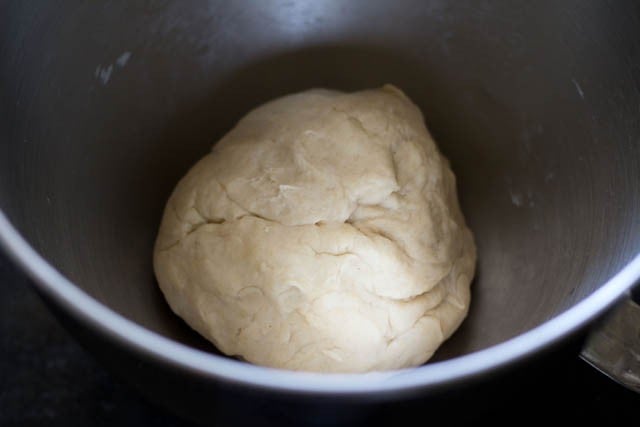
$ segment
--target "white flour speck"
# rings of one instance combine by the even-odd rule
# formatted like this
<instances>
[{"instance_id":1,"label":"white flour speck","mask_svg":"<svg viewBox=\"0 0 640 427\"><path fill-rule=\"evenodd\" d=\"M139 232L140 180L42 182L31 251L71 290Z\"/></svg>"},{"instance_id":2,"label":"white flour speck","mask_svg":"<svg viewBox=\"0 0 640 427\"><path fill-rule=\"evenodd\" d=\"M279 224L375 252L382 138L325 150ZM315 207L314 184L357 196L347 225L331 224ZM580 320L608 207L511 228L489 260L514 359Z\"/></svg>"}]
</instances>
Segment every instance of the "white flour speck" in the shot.
<instances>
[{"instance_id":1,"label":"white flour speck","mask_svg":"<svg viewBox=\"0 0 640 427\"><path fill-rule=\"evenodd\" d=\"M113 71L113 65L110 64L109 66L105 67L100 67L100 65L96 71L98 79L100 80L103 85L106 85L111 77L111 75Z\"/></svg>"},{"instance_id":2,"label":"white flour speck","mask_svg":"<svg viewBox=\"0 0 640 427\"><path fill-rule=\"evenodd\" d=\"M113 63L105 66L99 64L95 70L94 75L104 86L108 83L114 71L114 65ZM125 51L116 59L115 64L116 68L123 68L127 64L133 54L129 51Z\"/></svg>"},{"instance_id":3,"label":"white flour speck","mask_svg":"<svg viewBox=\"0 0 640 427\"><path fill-rule=\"evenodd\" d=\"M572 79L572 81L574 84L576 88L577 92L582 99L584 99L585 98L583 90L580 85L577 81L578 80Z\"/></svg>"},{"instance_id":4,"label":"white flour speck","mask_svg":"<svg viewBox=\"0 0 640 427\"><path fill-rule=\"evenodd\" d=\"M126 51L119 56L116 61L116 65L120 67L121 68L125 66L131 57L132 53L128 51Z\"/></svg>"},{"instance_id":5,"label":"white flour speck","mask_svg":"<svg viewBox=\"0 0 640 427\"><path fill-rule=\"evenodd\" d=\"M522 194L515 192L510 192L510 195L512 203L517 207L521 207L523 204L523 198Z\"/></svg>"}]
</instances>

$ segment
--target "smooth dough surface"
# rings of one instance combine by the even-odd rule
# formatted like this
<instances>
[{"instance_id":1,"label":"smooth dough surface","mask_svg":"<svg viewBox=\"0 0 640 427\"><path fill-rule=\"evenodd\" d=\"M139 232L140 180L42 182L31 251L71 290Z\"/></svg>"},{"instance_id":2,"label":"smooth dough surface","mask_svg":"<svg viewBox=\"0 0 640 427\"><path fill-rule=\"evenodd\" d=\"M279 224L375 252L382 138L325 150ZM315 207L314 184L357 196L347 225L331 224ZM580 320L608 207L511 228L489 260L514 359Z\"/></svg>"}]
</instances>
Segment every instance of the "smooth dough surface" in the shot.
<instances>
[{"instance_id":1,"label":"smooth dough surface","mask_svg":"<svg viewBox=\"0 0 640 427\"><path fill-rule=\"evenodd\" d=\"M398 89L388 84L382 88L351 93L316 89L279 98L252 110L197 163L177 185L166 206L154 252L154 266L159 285L174 312L226 354L238 356L252 363L285 369L330 372L359 372L402 368L423 364L462 322L468 310L476 256L472 234L466 226L457 201L454 176L425 127L421 111Z\"/></svg>"}]
</instances>

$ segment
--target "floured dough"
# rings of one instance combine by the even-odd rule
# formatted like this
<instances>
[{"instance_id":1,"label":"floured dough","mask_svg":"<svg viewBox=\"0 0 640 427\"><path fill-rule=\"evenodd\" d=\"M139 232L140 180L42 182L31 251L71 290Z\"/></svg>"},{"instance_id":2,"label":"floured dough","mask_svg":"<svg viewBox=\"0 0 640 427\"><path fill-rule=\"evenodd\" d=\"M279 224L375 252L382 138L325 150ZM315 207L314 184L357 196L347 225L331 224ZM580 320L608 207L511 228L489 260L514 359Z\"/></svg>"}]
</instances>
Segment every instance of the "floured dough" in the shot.
<instances>
[{"instance_id":1,"label":"floured dough","mask_svg":"<svg viewBox=\"0 0 640 427\"><path fill-rule=\"evenodd\" d=\"M173 311L223 352L257 364L288 369L330 372L360 372L408 367L424 363L463 320L468 309L476 255L472 235L465 223L457 202L455 178L426 129L420 110L398 89L389 85L382 88L351 93L314 89L280 98L252 110L199 161L178 184L167 204L155 247L154 268L161 288Z\"/></svg>"}]
</instances>

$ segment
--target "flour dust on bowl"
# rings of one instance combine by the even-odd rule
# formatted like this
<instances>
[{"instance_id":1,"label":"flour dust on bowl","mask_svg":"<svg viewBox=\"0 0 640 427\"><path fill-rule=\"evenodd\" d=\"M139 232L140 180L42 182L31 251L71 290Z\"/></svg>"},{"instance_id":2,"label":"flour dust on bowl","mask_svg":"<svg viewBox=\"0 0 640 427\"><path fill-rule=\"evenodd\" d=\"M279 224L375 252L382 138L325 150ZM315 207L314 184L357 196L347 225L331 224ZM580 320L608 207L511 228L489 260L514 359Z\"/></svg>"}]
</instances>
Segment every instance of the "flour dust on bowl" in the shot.
<instances>
[{"instance_id":1,"label":"flour dust on bowl","mask_svg":"<svg viewBox=\"0 0 640 427\"><path fill-rule=\"evenodd\" d=\"M545 5L544 9L524 2L479 5L475 2L409 1L391 4L384 1L314 2L260 2L249 7L232 1L201 4L168 1L98 7L90 4L38 5L13 0L0 5L0 139L0 239L7 253L33 278L38 290L87 348L146 395L192 418L207 420L225 395L296 399L311 396L390 399L432 393L488 373L530 355L586 326L633 286L639 275L640 229L640 123L637 112L639 98L633 73L640 63L636 2ZM426 124L455 172L462 211L477 243L478 261L469 314L459 329L424 366L407 370L353 375L323 375L264 368L222 356L170 311L155 282L150 258L164 205L176 183L247 111L271 99L317 86L349 91L381 86L389 81L401 88L423 112Z\"/></svg>"}]
</instances>

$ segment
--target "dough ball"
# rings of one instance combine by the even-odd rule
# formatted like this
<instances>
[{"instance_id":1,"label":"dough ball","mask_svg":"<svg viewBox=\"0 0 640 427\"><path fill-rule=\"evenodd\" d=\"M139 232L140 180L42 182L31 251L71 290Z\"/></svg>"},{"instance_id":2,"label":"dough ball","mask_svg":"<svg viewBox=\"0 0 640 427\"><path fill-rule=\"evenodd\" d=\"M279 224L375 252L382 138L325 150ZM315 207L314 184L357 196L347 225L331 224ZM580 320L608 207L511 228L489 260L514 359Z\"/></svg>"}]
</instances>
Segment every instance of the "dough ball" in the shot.
<instances>
[{"instance_id":1,"label":"dough ball","mask_svg":"<svg viewBox=\"0 0 640 427\"><path fill-rule=\"evenodd\" d=\"M460 324L468 311L476 255L472 235L465 223L457 201L454 176L426 129L420 111L398 88L388 85L378 89L349 93L326 90L311 90L279 98L252 110L201 159L178 184L167 204L155 247L154 266L158 282L173 311L223 352L257 364L293 370L329 372L360 372L402 368L423 364Z\"/></svg>"}]
</instances>

